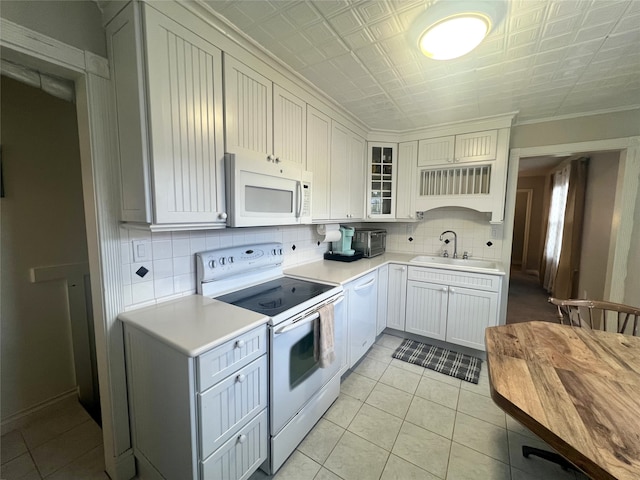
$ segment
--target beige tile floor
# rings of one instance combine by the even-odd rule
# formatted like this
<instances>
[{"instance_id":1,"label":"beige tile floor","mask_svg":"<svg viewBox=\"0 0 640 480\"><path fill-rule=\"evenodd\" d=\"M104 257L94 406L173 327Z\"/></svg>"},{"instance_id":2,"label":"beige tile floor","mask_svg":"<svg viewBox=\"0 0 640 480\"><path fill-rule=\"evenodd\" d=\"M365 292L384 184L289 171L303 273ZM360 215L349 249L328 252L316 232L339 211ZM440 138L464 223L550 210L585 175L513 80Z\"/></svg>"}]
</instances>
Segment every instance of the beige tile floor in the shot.
<instances>
[{"instance_id":1,"label":"beige tile floor","mask_svg":"<svg viewBox=\"0 0 640 480\"><path fill-rule=\"evenodd\" d=\"M0 442L1 480L109 480L104 470L104 458L101 429L80 405L75 397L69 397L48 407L3 427Z\"/></svg>"},{"instance_id":2,"label":"beige tile floor","mask_svg":"<svg viewBox=\"0 0 640 480\"><path fill-rule=\"evenodd\" d=\"M490 398L486 365L482 369L479 384L476 385L394 359L390 356L403 339L385 334L380 337L370 352L342 382L340 396L275 476L275 480L437 480L566 480L587 479L582 475L563 471L560 467L538 458L524 459L520 453L523 444L548 448L545 444L499 409ZM251 480L270 478L261 472L256 472Z\"/></svg>"}]
</instances>

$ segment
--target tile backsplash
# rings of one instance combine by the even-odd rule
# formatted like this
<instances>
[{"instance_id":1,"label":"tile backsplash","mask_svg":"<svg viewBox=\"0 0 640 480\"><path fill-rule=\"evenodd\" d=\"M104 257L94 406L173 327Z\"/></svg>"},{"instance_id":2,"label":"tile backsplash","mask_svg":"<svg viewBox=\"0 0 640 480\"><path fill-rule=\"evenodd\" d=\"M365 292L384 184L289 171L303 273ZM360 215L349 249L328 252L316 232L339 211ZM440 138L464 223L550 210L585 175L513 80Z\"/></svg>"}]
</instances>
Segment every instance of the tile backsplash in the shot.
<instances>
[{"instance_id":1,"label":"tile backsplash","mask_svg":"<svg viewBox=\"0 0 640 480\"><path fill-rule=\"evenodd\" d=\"M454 230L457 235L457 250L460 257L466 250L470 258L501 260L503 240L502 225L491 225L489 221L491 215L467 209L447 207L424 212L424 219L414 223L393 223L384 225L387 231L387 250L400 253L411 253L440 256L446 248L449 254L453 255L454 246L452 240L448 245L439 239L440 234L446 230ZM450 233L446 238L454 239ZM495 231L492 236L492 227Z\"/></svg>"},{"instance_id":2,"label":"tile backsplash","mask_svg":"<svg viewBox=\"0 0 640 480\"><path fill-rule=\"evenodd\" d=\"M284 268L321 259L329 244L321 243L322 237L317 234L315 225L264 227L202 231L159 232L157 233L120 227L121 243L122 281L125 308L136 308L194 293L196 289L196 273L195 252L240 245L268 242L282 242L285 253ZM149 241L151 251L150 260L134 262L133 240Z\"/></svg>"},{"instance_id":3,"label":"tile backsplash","mask_svg":"<svg viewBox=\"0 0 640 480\"><path fill-rule=\"evenodd\" d=\"M154 233L121 227L122 284L125 308L129 309L136 308L194 293L196 289L195 265L195 252L233 246L266 242L282 242L285 251L284 268L320 260L331 244L321 243L322 237L316 232L316 225L297 226L266 227L197 231L165 232ZM425 212L424 220L414 223L398 223L376 224L387 230L387 250L393 252L433 255L441 255L444 246L453 254L453 244L446 246L438 238L443 230L455 230L458 236L458 252L468 251L471 257L491 259L499 259L502 252L501 226L497 227L497 238L491 238L491 228L487 215L466 209L444 208ZM145 261L133 262L133 240L143 240L151 250Z\"/></svg>"}]
</instances>

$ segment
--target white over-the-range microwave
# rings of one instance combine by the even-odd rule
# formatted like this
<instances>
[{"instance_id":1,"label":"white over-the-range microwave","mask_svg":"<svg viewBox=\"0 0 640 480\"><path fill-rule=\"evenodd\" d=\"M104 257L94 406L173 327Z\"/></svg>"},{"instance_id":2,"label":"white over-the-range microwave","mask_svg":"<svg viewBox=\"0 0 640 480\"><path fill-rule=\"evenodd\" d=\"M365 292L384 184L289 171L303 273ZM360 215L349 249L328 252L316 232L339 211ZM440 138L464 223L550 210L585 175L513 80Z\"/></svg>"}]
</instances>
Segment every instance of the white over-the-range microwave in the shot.
<instances>
[{"instance_id":1,"label":"white over-the-range microwave","mask_svg":"<svg viewBox=\"0 0 640 480\"><path fill-rule=\"evenodd\" d=\"M228 213L227 226L234 227L267 226L278 225L311 224L312 173L304 170L301 165L281 161L275 157L259 158L229 153L225 157L226 195Z\"/></svg>"}]
</instances>

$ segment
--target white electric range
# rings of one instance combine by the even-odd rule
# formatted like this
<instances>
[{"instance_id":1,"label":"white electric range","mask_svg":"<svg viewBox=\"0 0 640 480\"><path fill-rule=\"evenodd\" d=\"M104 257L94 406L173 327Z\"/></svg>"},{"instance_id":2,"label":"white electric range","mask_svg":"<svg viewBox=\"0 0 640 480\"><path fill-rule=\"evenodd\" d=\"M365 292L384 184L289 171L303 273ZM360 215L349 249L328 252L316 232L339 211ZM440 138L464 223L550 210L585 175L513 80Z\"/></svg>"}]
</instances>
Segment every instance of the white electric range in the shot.
<instances>
[{"instance_id":1,"label":"white electric range","mask_svg":"<svg viewBox=\"0 0 640 480\"><path fill-rule=\"evenodd\" d=\"M341 286L299 279L284 275L281 269L284 257L282 243L263 243L205 251L196 254L198 294L269 316L269 420L270 440L269 459L261 468L272 474L276 472L338 396L340 385L340 372L346 361L342 355L346 332L345 316L342 308L343 290ZM314 324L319 317L318 308L330 303L334 305L336 360L326 368L320 368L314 357Z\"/></svg>"}]
</instances>

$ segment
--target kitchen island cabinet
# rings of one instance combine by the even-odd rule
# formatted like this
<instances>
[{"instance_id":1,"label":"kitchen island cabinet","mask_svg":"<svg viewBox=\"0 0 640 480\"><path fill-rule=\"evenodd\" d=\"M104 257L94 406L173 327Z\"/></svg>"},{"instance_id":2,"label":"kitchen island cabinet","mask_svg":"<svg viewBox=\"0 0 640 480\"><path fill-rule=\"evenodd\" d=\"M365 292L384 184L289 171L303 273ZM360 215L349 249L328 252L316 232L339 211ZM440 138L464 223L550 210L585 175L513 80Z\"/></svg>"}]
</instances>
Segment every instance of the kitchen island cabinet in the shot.
<instances>
[{"instance_id":1,"label":"kitchen island cabinet","mask_svg":"<svg viewBox=\"0 0 640 480\"><path fill-rule=\"evenodd\" d=\"M151 4L131 2L107 25L106 32L116 106L115 114L121 188L121 217L122 221L148 224L152 230L168 230L225 227L226 222L222 164L224 155L222 112L222 51L203 38L159 12Z\"/></svg>"}]
</instances>

